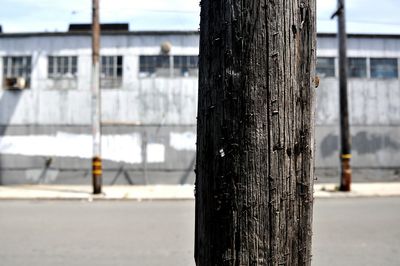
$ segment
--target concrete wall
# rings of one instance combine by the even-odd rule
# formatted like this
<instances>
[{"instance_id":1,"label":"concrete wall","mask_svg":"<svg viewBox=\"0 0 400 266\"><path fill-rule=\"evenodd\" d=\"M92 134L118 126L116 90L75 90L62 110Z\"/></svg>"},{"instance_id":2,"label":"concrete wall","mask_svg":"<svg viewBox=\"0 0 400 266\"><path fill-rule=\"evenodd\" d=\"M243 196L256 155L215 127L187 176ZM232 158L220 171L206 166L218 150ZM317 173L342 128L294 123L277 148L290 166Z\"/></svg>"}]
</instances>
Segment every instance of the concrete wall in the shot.
<instances>
[{"instance_id":1,"label":"concrete wall","mask_svg":"<svg viewBox=\"0 0 400 266\"><path fill-rule=\"evenodd\" d=\"M400 80L379 80L351 79L349 83L349 106L352 143L352 163L355 180L399 180L400 173ZM334 79L323 79L317 91L316 134L316 155L317 175L319 179L324 180L331 176L337 176L339 168L339 136L338 81Z\"/></svg>"},{"instance_id":2,"label":"concrete wall","mask_svg":"<svg viewBox=\"0 0 400 266\"><path fill-rule=\"evenodd\" d=\"M161 183L168 184L179 184L194 183L195 137L194 126L103 126L103 139L102 146L104 162L104 184L112 184L117 177L116 183L153 184ZM0 177L0 182L4 184L23 183L90 183L91 155L90 126L11 126L4 131L5 139L1 144L7 152L1 156L2 169ZM7 138L14 138L10 143Z\"/></svg>"},{"instance_id":3,"label":"concrete wall","mask_svg":"<svg viewBox=\"0 0 400 266\"><path fill-rule=\"evenodd\" d=\"M0 56L11 55L32 55L33 66L31 88L23 91L0 90L0 184L29 183L90 183L91 133L90 120L90 35L50 35L0 36ZM139 78L139 55L159 55L161 43L168 41L172 43L171 55L198 55L198 34L132 34L103 36L101 54L106 55L123 55L123 81L120 89L102 89L102 99L104 184L119 183L153 184L158 183L178 184L193 183L194 178L195 138L197 103L197 77L156 78ZM367 79L349 79L350 109L353 143L353 162L355 179L387 180L400 179L400 79ZM322 80L317 92L316 133L316 150L317 176L322 180L336 181L339 164L338 143L338 78L327 78ZM354 38L349 38L349 57L391 57L400 58L400 38ZM78 77L75 84L66 88L57 88L47 77L47 55L78 55ZM336 38L328 36L318 39L318 56L336 56Z\"/></svg>"},{"instance_id":4,"label":"concrete wall","mask_svg":"<svg viewBox=\"0 0 400 266\"><path fill-rule=\"evenodd\" d=\"M90 85L91 51L89 35L20 36L2 37L0 44L0 56L11 55L32 55L31 87L23 91L0 90L0 184L25 183L90 183L91 135L91 121L90 112L91 100ZM193 183L194 177L195 131L197 99L197 77L156 78L139 78L139 55L154 55L160 53L160 45L167 40L172 44L171 55L198 55L198 36L194 34L135 35L104 35L101 40L101 55L123 55L123 80L121 88L112 89L102 88L102 100L104 183L132 182L138 184L153 183ZM57 87L47 76L47 59L48 55L78 55L78 77L72 86Z\"/></svg>"},{"instance_id":5,"label":"concrete wall","mask_svg":"<svg viewBox=\"0 0 400 266\"><path fill-rule=\"evenodd\" d=\"M371 180L375 181L386 180L400 180L400 79L372 79L367 72L367 78L349 78L348 88L349 98L349 106L353 154L352 163L355 180ZM323 57L336 57L335 63L336 67L336 78L323 78L317 91L316 134L316 154L317 176L321 181L329 180L329 177L338 177L339 165L339 105L338 82L337 41L334 36L327 36L318 39L317 55ZM369 58L397 58L399 65L400 53L400 37L388 36L381 37L377 36L351 36L348 40L348 57L362 57L367 58L367 67L369 67Z\"/></svg>"}]
</instances>

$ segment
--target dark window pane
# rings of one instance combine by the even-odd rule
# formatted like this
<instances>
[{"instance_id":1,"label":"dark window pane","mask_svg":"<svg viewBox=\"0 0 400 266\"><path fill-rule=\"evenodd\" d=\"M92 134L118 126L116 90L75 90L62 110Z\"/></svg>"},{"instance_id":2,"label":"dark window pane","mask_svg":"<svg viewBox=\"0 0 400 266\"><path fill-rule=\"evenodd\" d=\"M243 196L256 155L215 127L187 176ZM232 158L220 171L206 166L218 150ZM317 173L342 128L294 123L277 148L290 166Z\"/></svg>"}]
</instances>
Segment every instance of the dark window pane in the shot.
<instances>
[{"instance_id":1,"label":"dark window pane","mask_svg":"<svg viewBox=\"0 0 400 266\"><path fill-rule=\"evenodd\" d=\"M157 56L156 59L156 67L159 68L169 68L169 56Z\"/></svg>"},{"instance_id":2,"label":"dark window pane","mask_svg":"<svg viewBox=\"0 0 400 266\"><path fill-rule=\"evenodd\" d=\"M174 68L179 68L179 67L181 64L182 60L182 56L174 56L173 60L174 62Z\"/></svg>"},{"instance_id":3,"label":"dark window pane","mask_svg":"<svg viewBox=\"0 0 400 266\"><path fill-rule=\"evenodd\" d=\"M118 67L117 70L117 76L120 77L122 76L122 71L123 73L122 67Z\"/></svg>"},{"instance_id":4,"label":"dark window pane","mask_svg":"<svg viewBox=\"0 0 400 266\"><path fill-rule=\"evenodd\" d=\"M106 57L101 57L101 63L102 67L105 67L107 64Z\"/></svg>"},{"instance_id":5,"label":"dark window pane","mask_svg":"<svg viewBox=\"0 0 400 266\"><path fill-rule=\"evenodd\" d=\"M371 78L397 78L398 76L398 64L397 59L391 58L371 58L370 64L371 66Z\"/></svg>"},{"instance_id":6,"label":"dark window pane","mask_svg":"<svg viewBox=\"0 0 400 266\"><path fill-rule=\"evenodd\" d=\"M123 57L122 56L118 56L117 59L117 64L118 66L122 66L123 64Z\"/></svg>"},{"instance_id":7,"label":"dark window pane","mask_svg":"<svg viewBox=\"0 0 400 266\"><path fill-rule=\"evenodd\" d=\"M108 65L109 57L107 56L102 56L100 62L101 60L101 71L100 71L102 75L101 76L103 77L107 77L108 75Z\"/></svg>"},{"instance_id":8,"label":"dark window pane","mask_svg":"<svg viewBox=\"0 0 400 266\"><path fill-rule=\"evenodd\" d=\"M3 60L3 75L6 76L8 71L8 57L4 57Z\"/></svg>"},{"instance_id":9,"label":"dark window pane","mask_svg":"<svg viewBox=\"0 0 400 266\"><path fill-rule=\"evenodd\" d=\"M63 70L62 74L67 74L68 72L69 65L69 61L67 57L63 57Z\"/></svg>"},{"instance_id":10,"label":"dark window pane","mask_svg":"<svg viewBox=\"0 0 400 266\"><path fill-rule=\"evenodd\" d=\"M197 70L198 66L197 63L198 57L196 56L174 56L174 75L181 76L197 76L198 71Z\"/></svg>"},{"instance_id":11,"label":"dark window pane","mask_svg":"<svg viewBox=\"0 0 400 266\"><path fill-rule=\"evenodd\" d=\"M74 76L77 72L77 57L76 56L72 57L71 65L72 63L71 70L72 74L74 74Z\"/></svg>"},{"instance_id":12,"label":"dark window pane","mask_svg":"<svg viewBox=\"0 0 400 266\"><path fill-rule=\"evenodd\" d=\"M190 62L191 66L196 67L197 69L198 65L198 56L191 56L190 58Z\"/></svg>"},{"instance_id":13,"label":"dark window pane","mask_svg":"<svg viewBox=\"0 0 400 266\"><path fill-rule=\"evenodd\" d=\"M148 70L147 64L148 66L147 60L148 62L148 57L142 56L140 56L139 59L139 72L147 72Z\"/></svg>"},{"instance_id":14,"label":"dark window pane","mask_svg":"<svg viewBox=\"0 0 400 266\"><path fill-rule=\"evenodd\" d=\"M139 72L143 72L141 71L146 68L145 63L146 65L146 61L145 58L144 58L140 56L139 59Z\"/></svg>"},{"instance_id":15,"label":"dark window pane","mask_svg":"<svg viewBox=\"0 0 400 266\"><path fill-rule=\"evenodd\" d=\"M349 77L352 77L363 78L367 77L367 69L366 58L348 58L348 73Z\"/></svg>"},{"instance_id":16,"label":"dark window pane","mask_svg":"<svg viewBox=\"0 0 400 266\"><path fill-rule=\"evenodd\" d=\"M169 76L170 66L170 57L168 56L162 55L158 55L156 56L140 56L139 59L139 72L141 76L148 76L152 75L161 76Z\"/></svg>"},{"instance_id":17,"label":"dark window pane","mask_svg":"<svg viewBox=\"0 0 400 266\"><path fill-rule=\"evenodd\" d=\"M54 73L53 62L54 58L51 56L49 56L48 59L48 74L51 75Z\"/></svg>"},{"instance_id":18,"label":"dark window pane","mask_svg":"<svg viewBox=\"0 0 400 266\"><path fill-rule=\"evenodd\" d=\"M57 57L56 60L57 70L57 74L61 73L62 69L62 59L61 57Z\"/></svg>"},{"instance_id":19,"label":"dark window pane","mask_svg":"<svg viewBox=\"0 0 400 266\"><path fill-rule=\"evenodd\" d=\"M317 60L317 65L316 69L317 75L321 77L321 78L326 77L334 77L335 75L335 62L334 58L323 57L319 57Z\"/></svg>"}]
</instances>

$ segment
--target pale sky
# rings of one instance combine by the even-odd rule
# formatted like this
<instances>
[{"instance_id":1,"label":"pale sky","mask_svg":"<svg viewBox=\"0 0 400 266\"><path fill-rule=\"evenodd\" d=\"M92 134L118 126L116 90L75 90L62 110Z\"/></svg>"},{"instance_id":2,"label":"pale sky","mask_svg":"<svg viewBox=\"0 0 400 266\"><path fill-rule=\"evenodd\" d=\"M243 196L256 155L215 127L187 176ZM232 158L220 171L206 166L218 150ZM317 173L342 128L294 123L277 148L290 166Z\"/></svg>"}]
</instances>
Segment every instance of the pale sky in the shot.
<instances>
[{"instance_id":1,"label":"pale sky","mask_svg":"<svg viewBox=\"0 0 400 266\"><path fill-rule=\"evenodd\" d=\"M101 22L128 22L131 30L197 30L199 26L199 0L153 0L149 1L139 0L100 0L101 14ZM0 23L3 27L3 32L23 32L66 31L70 23L91 23L91 0L1 0ZM377 33L400 34L400 0L347 0L347 31L351 33ZM336 0L317 0L318 32L336 32L336 21L329 18L336 9Z\"/></svg>"}]
</instances>

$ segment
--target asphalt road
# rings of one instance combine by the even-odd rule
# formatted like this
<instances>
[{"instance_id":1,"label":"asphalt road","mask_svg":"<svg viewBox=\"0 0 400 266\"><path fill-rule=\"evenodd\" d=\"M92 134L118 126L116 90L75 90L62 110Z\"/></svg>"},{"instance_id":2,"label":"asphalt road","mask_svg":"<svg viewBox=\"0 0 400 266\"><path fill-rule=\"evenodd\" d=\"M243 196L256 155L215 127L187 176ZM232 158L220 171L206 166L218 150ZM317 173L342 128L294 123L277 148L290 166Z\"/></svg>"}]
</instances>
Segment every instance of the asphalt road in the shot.
<instances>
[{"instance_id":1,"label":"asphalt road","mask_svg":"<svg viewBox=\"0 0 400 266\"><path fill-rule=\"evenodd\" d=\"M96 202L38 201L34 202L22 201L0 201L0 266L27 265L50 266L59 265L131 265L146 266L155 265L188 266L193 265L193 241L194 205L193 201L147 202ZM314 215L314 256L313 265L364 265L400 265L400 198L365 198L361 199L316 199Z\"/></svg>"}]
</instances>

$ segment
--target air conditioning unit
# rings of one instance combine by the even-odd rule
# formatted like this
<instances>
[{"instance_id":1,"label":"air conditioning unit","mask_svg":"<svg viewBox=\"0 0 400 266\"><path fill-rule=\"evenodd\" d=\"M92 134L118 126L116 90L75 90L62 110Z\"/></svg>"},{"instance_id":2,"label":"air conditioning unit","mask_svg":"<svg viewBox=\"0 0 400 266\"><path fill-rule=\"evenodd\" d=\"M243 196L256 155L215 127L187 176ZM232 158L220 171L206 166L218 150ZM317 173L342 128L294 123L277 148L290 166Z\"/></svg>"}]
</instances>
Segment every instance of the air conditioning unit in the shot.
<instances>
[{"instance_id":1,"label":"air conditioning unit","mask_svg":"<svg viewBox=\"0 0 400 266\"><path fill-rule=\"evenodd\" d=\"M6 79L5 77L4 84L6 89L14 89L21 90L26 88L27 82L26 84L26 79L22 77L7 77Z\"/></svg>"}]
</instances>

